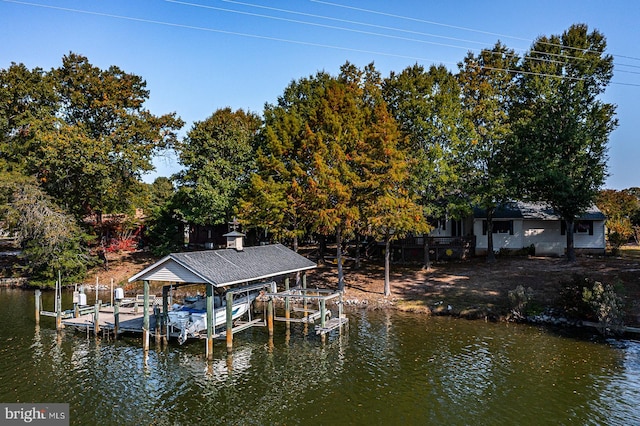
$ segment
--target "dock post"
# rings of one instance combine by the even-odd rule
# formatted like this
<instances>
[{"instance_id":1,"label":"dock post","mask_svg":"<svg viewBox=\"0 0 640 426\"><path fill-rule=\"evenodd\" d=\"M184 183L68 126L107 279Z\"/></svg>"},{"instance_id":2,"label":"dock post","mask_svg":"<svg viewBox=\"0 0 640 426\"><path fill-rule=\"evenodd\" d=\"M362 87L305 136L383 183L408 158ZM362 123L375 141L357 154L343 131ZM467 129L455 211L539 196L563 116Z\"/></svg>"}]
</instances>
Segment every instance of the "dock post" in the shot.
<instances>
[{"instance_id":1,"label":"dock post","mask_svg":"<svg viewBox=\"0 0 640 426\"><path fill-rule=\"evenodd\" d=\"M226 346L228 354L232 353L233 349L233 317L232 319L233 313L233 293L227 291L226 298Z\"/></svg>"},{"instance_id":2,"label":"dock post","mask_svg":"<svg viewBox=\"0 0 640 426\"><path fill-rule=\"evenodd\" d=\"M321 314L320 323L321 328L325 329L326 323L326 301L323 297L320 300L320 310Z\"/></svg>"},{"instance_id":3,"label":"dock post","mask_svg":"<svg viewBox=\"0 0 640 426\"><path fill-rule=\"evenodd\" d=\"M342 331L342 318L344 317L343 300L343 292L341 291L339 296L338 311L338 317L340 322L339 327L338 326L340 334Z\"/></svg>"},{"instance_id":4,"label":"dock post","mask_svg":"<svg viewBox=\"0 0 640 426\"><path fill-rule=\"evenodd\" d=\"M206 305L207 315L206 319L207 329L207 338L205 351L207 360L213 360L213 337L215 330L214 305L214 293L212 284L207 284L206 291Z\"/></svg>"},{"instance_id":5,"label":"dock post","mask_svg":"<svg viewBox=\"0 0 640 426\"><path fill-rule=\"evenodd\" d=\"M149 347L149 283L148 279L143 281L144 293L143 316L143 350L148 353Z\"/></svg>"},{"instance_id":6,"label":"dock post","mask_svg":"<svg viewBox=\"0 0 640 426\"><path fill-rule=\"evenodd\" d=\"M36 291L35 289L35 319L36 325L38 325L40 321L40 306L41 294L41 290L37 289Z\"/></svg>"},{"instance_id":7,"label":"dock post","mask_svg":"<svg viewBox=\"0 0 640 426\"><path fill-rule=\"evenodd\" d=\"M307 276L306 272L303 272L302 279L302 288L306 290L307 286ZM304 316L306 317L308 315L307 312L307 297L303 298L303 302ZM304 292L302 293L306 295L306 292Z\"/></svg>"},{"instance_id":8,"label":"dock post","mask_svg":"<svg viewBox=\"0 0 640 426\"><path fill-rule=\"evenodd\" d=\"M168 318L168 294L169 288L163 285L162 294L162 320L161 318L162 324L161 330L163 337L163 343L166 345L168 341L168 324L167 326Z\"/></svg>"},{"instance_id":9,"label":"dock post","mask_svg":"<svg viewBox=\"0 0 640 426\"><path fill-rule=\"evenodd\" d=\"M99 319L100 303L99 301L95 304L94 313L94 334L97 338L99 335L100 330Z\"/></svg>"},{"instance_id":10,"label":"dock post","mask_svg":"<svg viewBox=\"0 0 640 426\"><path fill-rule=\"evenodd\" d=\"M116 299L114 307L114 339L118 340L117 339L119 331L119 317L120 311L119 313L120 304L120 300Z\"/></svg>"},{"instance_id":11,"label":"dock post","mask_svg":"<svg viewBox=\"0 0 640 426\"><path fill-rule=\"evenodd\" d=\"M160 345L161 343L161 316L160 307L156 304L154 304L153 309L155 322L154 329L156 345Z\"/></svg>"},{"instance_id":12,"label":"dock post","mask_svg":"<svg viewBox=\"0 0 640 426\"><path fill-rule=\"evenodd\" d=\"M270 338L272 338L274 333L274 314L273 297L269 297L268 302L267 308L267 312L268 334Z\"/></svg>"},{"instance_id":13,"label":"dock post","mask_svg":"<svg viewBox=\"0 0 640 426\"><path fill-rule=\"evenodd\" d=\"M291 330L290 329L290 298L287 296L285 296L285 320L286 318L285 326L287 331ZM286 277L284 282L285 288L285 294L288 294L288 292L290 288L290 284L289 277Z\"/></svg>"}]
</instances>

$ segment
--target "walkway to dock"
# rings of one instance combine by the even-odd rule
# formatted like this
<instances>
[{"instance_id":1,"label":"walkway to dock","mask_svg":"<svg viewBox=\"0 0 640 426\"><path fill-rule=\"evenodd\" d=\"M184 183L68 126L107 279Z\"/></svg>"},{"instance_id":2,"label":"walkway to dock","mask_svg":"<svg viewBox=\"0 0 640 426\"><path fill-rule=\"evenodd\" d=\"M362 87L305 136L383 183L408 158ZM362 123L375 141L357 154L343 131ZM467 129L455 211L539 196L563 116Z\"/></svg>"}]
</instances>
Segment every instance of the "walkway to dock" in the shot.
<instances>
[{"instance_id":1,"label":"walkway to dock","mask_svg":"<svg viewBox=\"0 0 640 426\"><path fill-rule=\"evenodd\" d=\"M120 307L118 314L118 333L131 332L140 334L143 330L143 313L141 309L125 307ZM94 328L95 324L95 312L93 309L90 313L86 313L77 317L63 319L62 322L66 327L73 327L82 330L86 330L91 332L95 332ZM99 309L98 320L98 330L114 332L116 327L115 306L106 306ZM149 322L150 329L156 329L156 319L152 309L150 309Z\"/></svg>"}]
</instances>

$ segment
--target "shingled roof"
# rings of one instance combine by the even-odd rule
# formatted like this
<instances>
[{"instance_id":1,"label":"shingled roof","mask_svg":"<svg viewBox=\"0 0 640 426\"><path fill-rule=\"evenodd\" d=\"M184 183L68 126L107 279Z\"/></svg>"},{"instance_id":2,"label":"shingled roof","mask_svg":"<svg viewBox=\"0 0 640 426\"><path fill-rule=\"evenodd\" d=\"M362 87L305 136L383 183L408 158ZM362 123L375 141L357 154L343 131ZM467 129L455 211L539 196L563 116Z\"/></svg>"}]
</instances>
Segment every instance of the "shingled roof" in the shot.
<instances>
[{"instance_id":1,"label":"shingled roof","mask_svg":"<svg viewBox=\"0 0 640 426\"><path fill-rule=\"evenodd\" d=\"M494 212L493 218L498 219L517 219L540 220L561 220L560 215L556 213L552 207L544 203L524 202L516 201L504 204L498 207ZM594 205L578 218L580 220L606 220L605 215ZM478 208L474 208L474 218L487 218L486 210Z\"/></svg>"},{"instance_id":2,"label":"shingled roof","mask_svg":"<svg viewBox=\"0 0 640 426\"><path fill-rule=\"evenodd\" d=\"M261 280L290 273L312 269L316 267L315 263L280 244L251 247L246 247L241 251L230 249L199 251L195 252L173 253L169 255L130 278L128 282L141 281L161 281L179 283L202 284L210 284L216 287L222 287L235 284Z\"/></svg>"}]
</instances>

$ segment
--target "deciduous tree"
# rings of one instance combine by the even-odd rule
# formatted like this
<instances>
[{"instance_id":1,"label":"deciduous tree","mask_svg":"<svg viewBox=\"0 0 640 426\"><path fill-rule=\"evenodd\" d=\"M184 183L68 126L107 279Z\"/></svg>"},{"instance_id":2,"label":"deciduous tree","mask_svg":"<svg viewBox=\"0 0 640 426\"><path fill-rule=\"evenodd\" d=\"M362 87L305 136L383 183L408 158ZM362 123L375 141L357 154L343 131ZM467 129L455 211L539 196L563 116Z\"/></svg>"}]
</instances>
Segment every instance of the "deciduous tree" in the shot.
<instances>
[{"instance_id":1,"label":"deciduous tree","mask_svg":"<svg viewBox=\"0 0 640 426\"><path fill-rule=\"evenodd\" d=\"M514 73L518 64L518 56L510 49L498 42L492 49L483 49L477 56L470 52L459 65L458 77L461 87L463 108L465 120L470 124L471 131L462 148L457 152L464 166L465 174L463 178L472 202L487 211L487 262L494 262L492 217L494 210L501 204L509 200L514 194L513 188L508 180L508 169L505 165L506 161L507 143L511 130L509 111L513 101L515 77Z\"/></svg>"},{"instance_id":2,"label":"deciduous tree","mask_svg":"<svg viewBox=\"0 0 640 426\"><path fill-rule=\"evenodd\" d=\"M248 185L250 176L256 169L256 135L261 125L261 119L255 114L241 110L233 111L229 107L218 110L205 120L194 124L185 139L175 145L180 163L185 169L174 177L178 187L179 210L186 222L200 225L225 223L230 219L242 191Z\"/></svg>"},{"instance_id":3,"label":"deciduous tree","mask_svg":"<svg viewBox=\"0 0 640 426\"><path fill-rule=\"evenodd\" d=\"M537 200L547 202L558 212L566 223L567 234L567 260L575 261L574 235L574 221L592 205L607 175L607 159L606 152L609 135L617 125L614 105L602 101L599 97L605 90L613 74L613 56L606 54L606 39L598 30L589 31L586 25L580 24L572 26L561 35L543 36L537 39L524 59L519 84L517 111L517 122L514 128L514 151L510 157L516 166L513 170L522 192Z\"/></svg>"}]
</instances>

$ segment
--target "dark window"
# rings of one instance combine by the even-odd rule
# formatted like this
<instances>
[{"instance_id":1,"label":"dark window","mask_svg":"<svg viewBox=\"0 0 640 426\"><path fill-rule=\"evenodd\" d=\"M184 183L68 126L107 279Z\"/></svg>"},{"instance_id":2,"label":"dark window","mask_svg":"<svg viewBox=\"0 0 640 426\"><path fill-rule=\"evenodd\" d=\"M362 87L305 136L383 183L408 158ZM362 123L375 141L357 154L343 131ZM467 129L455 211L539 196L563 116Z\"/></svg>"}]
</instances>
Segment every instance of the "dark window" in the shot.
<instances>
[{"instance_id":1,"label":"dark window","mask_svg":"<svg viewBox=\"0 0 640 426\"><path fill-rule=\"evenodd\" d=\"M574 233L583 234L594 235L593 221L579 220L574 223ZM561 226L561 235L566 235L566 222L562 219Z\"/></svg>"},{"instance_id":2,"label":"dark window","mask_svg":"<svg viewBox=\"0 0 640 426\"><path fill-rule=\"evenodd\" d=\"M497 221L495 219L492 223L493 233L496 234L506 234L513 235L513 220L501 220ZM487 222L486 219L483 223L483 235L487 235Z\"/></svg>"}]
</instances>

